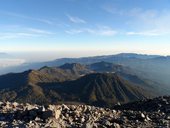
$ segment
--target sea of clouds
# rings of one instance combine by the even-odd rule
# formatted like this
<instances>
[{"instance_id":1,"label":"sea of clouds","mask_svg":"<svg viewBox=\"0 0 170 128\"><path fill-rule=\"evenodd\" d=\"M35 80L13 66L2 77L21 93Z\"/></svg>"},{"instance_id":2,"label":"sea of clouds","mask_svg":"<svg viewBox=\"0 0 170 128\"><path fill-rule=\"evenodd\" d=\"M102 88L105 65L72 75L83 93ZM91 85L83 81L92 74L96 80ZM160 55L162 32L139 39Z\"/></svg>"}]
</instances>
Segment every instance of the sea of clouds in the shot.
<instances>
[{"instance_id":1,"label":"sea of clouds","mask_svg":"<svg viewBox=\"0 0 170 128\"><path fill-rule=\"evenodd\" d=\"M10 58L0 58L0 68L4 68L13 66L17 66L22 64L26 61L24 59L20 59Z\"/></svg>"}]
</instances>

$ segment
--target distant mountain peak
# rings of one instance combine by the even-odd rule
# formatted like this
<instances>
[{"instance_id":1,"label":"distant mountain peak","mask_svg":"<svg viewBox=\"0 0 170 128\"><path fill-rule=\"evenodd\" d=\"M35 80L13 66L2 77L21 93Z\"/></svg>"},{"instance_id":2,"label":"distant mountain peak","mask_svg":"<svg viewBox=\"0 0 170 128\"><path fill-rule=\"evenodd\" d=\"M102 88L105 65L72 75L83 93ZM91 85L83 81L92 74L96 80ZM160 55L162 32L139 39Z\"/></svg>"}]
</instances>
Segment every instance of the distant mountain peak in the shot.
<instances>
[{"instance_id":1,"label":"distant mountain peak","mask_svg":"<svg viewBox=\"0 0 170 128\"><path fill-rule=\"evenodd\" d=\"M76 68L80 69L81 68L85 68L85 66L79 63L65 63L65 64L60 66L59 68L64 69L72 69Z\"/></svg>"},{"instance_id":2,"label":"distant mountain peak","mask_svg":"<svg viewBox=\"0 0 170 128\"><path fill-rule=\"evenodd\" d=\"M76 74L79 75L77 74L82 75L87 74L93 72L89 69L88 69L86 65L83 65L79 63L67 63L59 67L60 68L64 70L69 70L75 74Z\"/></svg>"},{"instance_id":3,"label":"distant mountain peak","mask_svg":"<svg viewBox=\"0 0 170 128\"><path fill-rule=\"evenodd\" d=\"M48 66L44 66L39 69L40 70L51 68Z\"/></svg>"}]
</instances>

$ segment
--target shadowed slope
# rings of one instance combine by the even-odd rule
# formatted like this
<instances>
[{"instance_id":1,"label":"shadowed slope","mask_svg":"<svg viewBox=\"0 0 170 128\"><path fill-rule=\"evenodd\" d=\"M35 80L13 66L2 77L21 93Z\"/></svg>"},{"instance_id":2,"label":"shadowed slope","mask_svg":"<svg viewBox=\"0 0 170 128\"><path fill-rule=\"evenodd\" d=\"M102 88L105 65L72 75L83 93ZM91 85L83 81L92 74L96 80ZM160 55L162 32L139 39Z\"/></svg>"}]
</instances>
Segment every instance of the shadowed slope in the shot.
<instances>
[{"instance_id":1,"label":"shadowed slope","mask_svg":"<svg viewBox=\"0 0 170 128\"><path fill-rule=\"evenodd\" d=\"M80 78L77 80L61 83L57 83L49 84L45 86L45 84L42 86L48 95L48 96L55 97L55 95L60 95L60 96L62 100L66 101L79 102L83 102L89 104L100 106L111 106L118 102L125 103L132 101L135 101L140 99L144 99L148 97L152 97L152 94L149 94L146 90L136 86L123 79L115 74L109 73L111 74L103 73L93 73ZM56 101L61 99L57 99L58 98L57 96Z\"/></svg>"}]
</instances>

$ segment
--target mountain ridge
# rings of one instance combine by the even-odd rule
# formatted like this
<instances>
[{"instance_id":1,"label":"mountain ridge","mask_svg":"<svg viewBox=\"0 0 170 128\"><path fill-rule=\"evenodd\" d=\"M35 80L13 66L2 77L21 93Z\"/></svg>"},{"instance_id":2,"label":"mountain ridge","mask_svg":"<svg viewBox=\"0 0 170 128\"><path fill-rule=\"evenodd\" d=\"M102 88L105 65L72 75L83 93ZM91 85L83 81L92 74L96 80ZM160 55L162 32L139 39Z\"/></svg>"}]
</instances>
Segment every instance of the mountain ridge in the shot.
<instances>
[{"instance_id":1,"label":"mountain ridge","mask_svg":"<svg viewBox=\"0 0 170 128\"><path fill-rule=\"evenodd\" d=\"M146 93L144 94L142 93L147 91L141 91L140 87L131 87L131 83L129 83L113 73L90 73L86 74L83 76L79 75L76 79L72 79L60 80L56 79L56 75L52 78L49 74L49 76L43 72L40 72L43 70L47 68L49 69L49 67L44 67L37 71L35 70L29 70L22 73L15 74L9 74L5 75L6 77L10 75L10 78L12 81L5 79L6 83L8 80L8 88L6 88L6 86L1 87L0 96L1 96L1 100L9 100L7 96L9 93L11 96L10 100L12 101L18 101L36 103L46 103L62 101L66 101L81 102L97 105L107 105L105 106L113 105L113 103L120 102L124 103L125 102L136 100L150 96ZM116 96L118 98L114 98L116 93L115 88L113 89L114 86L117 86L117 88L121 88L121 90L117 90L120 92L120 97ZM3 80L2 82L4 76L0 76L0 84L2 85ZM19 80L17 85L15 82L16 81L18 76L20 81ZM123 87L126 91L121 92L121 91ZM13 87L14 82L16 86ZM122 99L121 101L121 97L122 95ZM12 86L12 88L9 87Z\"/></svg>"}]
</instances>

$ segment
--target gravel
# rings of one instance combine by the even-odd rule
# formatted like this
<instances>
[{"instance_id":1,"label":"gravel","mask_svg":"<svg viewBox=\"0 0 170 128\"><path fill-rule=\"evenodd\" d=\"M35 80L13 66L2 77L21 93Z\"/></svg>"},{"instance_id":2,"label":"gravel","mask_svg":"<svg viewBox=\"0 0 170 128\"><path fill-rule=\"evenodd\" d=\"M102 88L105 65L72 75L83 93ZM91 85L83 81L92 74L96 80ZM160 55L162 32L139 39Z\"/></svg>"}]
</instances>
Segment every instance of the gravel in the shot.
<instances>
[{"instance_id":1,"label":"gravel","mask_svg":"<svg viewBox=\"0 0 170 128\"><path fill-rule=\"evenodd\" d=\"M140 101L123 105L116 106L112 109L106 108L102 108L86 105L55 105L41 106L34 104L25 104L14 102L13 103L9 102L0 102L0 127L7 128L52 128L50 127L57 128L125 128L129 127L140 128L144 128L148 127L150 128L154 127L161 128L170 128L170 113L169 109L170 103L170 97L166 96L167 97L160 97L153 99L149 99L144 101ZM146 110L143 108L148 108ZM140 109L139 106L137 106L140 105Z\"/></svg>"}]
</instances>

